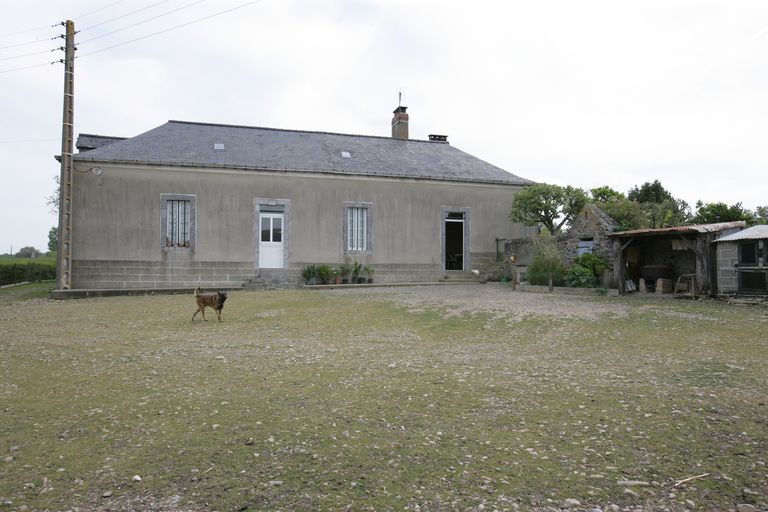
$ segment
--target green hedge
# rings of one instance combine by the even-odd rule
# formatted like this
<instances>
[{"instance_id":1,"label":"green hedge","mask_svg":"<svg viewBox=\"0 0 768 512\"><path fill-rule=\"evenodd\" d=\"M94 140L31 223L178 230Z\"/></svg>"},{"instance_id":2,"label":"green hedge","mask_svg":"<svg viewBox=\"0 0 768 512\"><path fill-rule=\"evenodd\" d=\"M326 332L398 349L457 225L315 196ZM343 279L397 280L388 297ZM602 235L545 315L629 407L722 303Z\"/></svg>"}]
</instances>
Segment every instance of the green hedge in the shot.
<instances>
[{"instance_id":1,"label":"green hedge","mask_svg":"<svg viewBox=\"0 0 768 512\"><path fill-rule=\"evenodd\" d=\"M15 262L8 260L4 260L0 262L0 286L10 284L27 281L32 282L54 279L56 278L56 266L55 262L46 261L44 262Z\"/></svg>"}]
</instances>

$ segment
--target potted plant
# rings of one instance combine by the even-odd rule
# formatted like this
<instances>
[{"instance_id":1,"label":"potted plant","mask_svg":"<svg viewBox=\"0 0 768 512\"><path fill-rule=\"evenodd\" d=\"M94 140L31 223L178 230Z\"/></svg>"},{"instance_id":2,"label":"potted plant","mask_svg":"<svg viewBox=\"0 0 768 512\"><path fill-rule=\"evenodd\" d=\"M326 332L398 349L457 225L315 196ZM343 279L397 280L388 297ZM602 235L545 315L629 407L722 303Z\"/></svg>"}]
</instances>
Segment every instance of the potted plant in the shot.
<instances>
[{"instance_id":1,"label":"potted plant","mask_svg":"<svg viewBox=\"0 0 768 512\"><path fill-rule=\"evenodd\" d=\"M362 269L362 264L357 261L354 261L352 265L352 283L357 284L364 282L359 279L365 279L359 277L360 273Z\"/></svg>"},{"instance_id":2,"label":"potted plant","mask_svg":"<svg viewBox=\"0 0 768 512\"><path fill-rule=\"evenodd\" d=\"M321 264L316 267L316 272L317 280L319 280L321 284L328 284L331 277L332 271L331 267L326 264Z\"/></svg>"},{"instance_id":3,"label":"potted plant","mask_svg":"<svg viewBox=\"0 0 768 512\"><path fill-rule=\"evenodd\" d=\"M341 284L341 277L340 270L333 267L331 277L331 282L334 284Z\"/></svg>"},{"instance_id":4,"label":"potted plant","mask_svg":"<svg viewBox=\"0 0 768 512\"><path fill-rule=\"evenodd\" d=\"M307 285L315 285L317 276L317 269L314 264L310 264L303 267L301 276L304 278Z\"/></svg>"},{"instance_id":5,"label":"potted plant","mask_svg":"<svg viewBox=\"0 0 768 512\"><path fill-rule=\"evenodd\" d=\"M345 262L339 266L339 271L341 278L341 284L349 284L349 277L352 271L352 267L348 259L345 258Z\"/></svg>"},{"instance_id":6,"label":"potted plant","mask_svg":"<svg viewBox=\"0 0 768 512\"><path fill-rule=\"evenodd\" d=\"M373 277L372 277L374 273L375 272L373 267L367 265L363 267L363 271L367 276L367 283L373 283Z\"/></svg>"}]
</instances>

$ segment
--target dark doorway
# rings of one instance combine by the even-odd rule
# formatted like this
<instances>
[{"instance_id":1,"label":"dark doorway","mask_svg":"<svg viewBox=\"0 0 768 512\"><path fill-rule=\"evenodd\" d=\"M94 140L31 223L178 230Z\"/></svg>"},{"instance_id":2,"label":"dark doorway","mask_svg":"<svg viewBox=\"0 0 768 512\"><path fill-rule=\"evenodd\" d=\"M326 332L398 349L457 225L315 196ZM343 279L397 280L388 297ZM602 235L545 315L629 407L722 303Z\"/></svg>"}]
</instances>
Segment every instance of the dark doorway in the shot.
<instances>
[{"instance_id":1,"label":"dark doorway","mask_svg":"<svg viewBox=\"0 0 768 512\"><path fill-rule=\"evenodd\" d=\"M445 269L448 270L460 271L464 270L464 213L460 212L447 213L445 220Z\"/></svg>"}]
</instances>

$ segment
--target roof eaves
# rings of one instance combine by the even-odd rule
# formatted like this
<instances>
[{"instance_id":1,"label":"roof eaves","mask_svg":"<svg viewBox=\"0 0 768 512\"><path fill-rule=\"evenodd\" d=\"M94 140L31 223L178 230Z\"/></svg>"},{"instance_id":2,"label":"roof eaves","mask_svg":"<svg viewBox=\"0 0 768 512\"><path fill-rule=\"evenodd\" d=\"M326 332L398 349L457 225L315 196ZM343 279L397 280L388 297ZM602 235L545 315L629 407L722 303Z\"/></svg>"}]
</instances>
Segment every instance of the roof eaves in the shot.
<instances>
[{"instance_id":1,"label":"roof eaves","mask_svg":"<svg viewBox=\"0 0 768 512\"><path fill-rule=\"evenodd\" d=\"M142 165L154 167L183 167L238 170L254 171L289 172L367 177L378 177L427 181L453 182L518 186L529 185L524 178L517 178L522 182L497 180L489 180L454 177L428 176L416 176L399 173L366 173L335 169L309 169L274 166L263 166L224 164L216 164L193 162L125 160L97 158L90 157L87 153L83 154L74 154L74 162L98 162L121 165Z\"/></svg>"}]
</instances>

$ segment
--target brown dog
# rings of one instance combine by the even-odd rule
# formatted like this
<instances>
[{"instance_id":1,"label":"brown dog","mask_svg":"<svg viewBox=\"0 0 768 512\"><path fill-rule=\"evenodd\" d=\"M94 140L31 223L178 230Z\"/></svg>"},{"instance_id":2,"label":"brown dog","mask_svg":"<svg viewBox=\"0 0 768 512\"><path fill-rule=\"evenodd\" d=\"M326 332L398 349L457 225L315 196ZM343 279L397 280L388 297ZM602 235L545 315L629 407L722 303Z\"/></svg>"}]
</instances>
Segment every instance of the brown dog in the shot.
<instances>
[{"instance_id":1,"label":"brown dog","mask_svg":"<svg viewBox=\"0 0 768 512\"><path fill-rule=\"evenodd\" d=\"M194 292L197 304L197 311L193 314L192 321L194 321L195 317L198 313L202 313L203 320L208 321L205 317L205 308L210 307L216 311L219 321L221 322L221 316L223 307L227 297L226 293L221 291L210 293L201 293L201 289L197 287Z\"/></svg>"}]
</instances>

